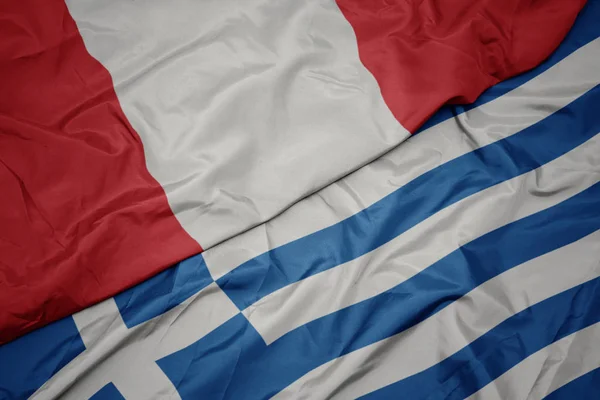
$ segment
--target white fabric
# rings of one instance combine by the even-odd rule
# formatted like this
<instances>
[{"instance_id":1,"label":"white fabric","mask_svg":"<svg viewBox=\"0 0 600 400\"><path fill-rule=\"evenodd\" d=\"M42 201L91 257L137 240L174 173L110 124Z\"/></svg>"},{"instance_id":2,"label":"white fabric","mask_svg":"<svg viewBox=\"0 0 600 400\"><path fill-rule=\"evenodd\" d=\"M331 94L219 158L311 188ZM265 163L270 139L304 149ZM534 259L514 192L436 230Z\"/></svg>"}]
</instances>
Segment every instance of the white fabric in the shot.
<instances>
[{"instance_id":1,"label":"white fabric","mask_svg":"<svg viewBox=\"0 0 600 400\"><path fill-rule=\"evenodd\" d=\"M315 319L370 298L392 288L410 278L465 244L491 231L560 203L600 181L600 134L564 155L537 169L481 191L442 210L379 248L351 261L287 286L263 298L243 311L245 315L268 344L290 331Z\"/></svg>"},{"instance_id":2,"label":"white fabric","mask_svg":"<svg viewBox=\"0 0 600 400\"><path fill-rule=\"evenodd\" d=\"M571 244L529 261L505 272L486 282L424 321L399 334L360 349L331 361L311 371L279 393L275 399L306 399L321 398L354 399L410 376L438 363L470 343L513 315L545 299L583 283L600 275L600 266L593 254L600 255L600 230ZM591 256L580 257L583 253Z\"/></svg>"},{"instance_id":3,"label":"white fabric","mask_svg":"<svg viewBox=\"0 0 600 400\"><path fill-rule=\"evenodd\" d=\"M127 117L142 139L149 171L165 189L171 207L186 231L206 248L271 218L296 201L372 160L408 137L409 133L398 123L384 103L375 79L360 62L354 32L333 0L281 1L255 0L184 0L168 1L68 0L67 5L78 26L88 51L106 67L112 76L118 98Z\"/></svg>"},{"instance_id":4,"label":"white fabric","mask_svg":"<svg viewBox=\"0 0 600 400\"><path fill-rule=\"evenodd\" d=\"M206 248L278 214L299 199L366 162L405 139L408 134L395 120L382 100L376 82L360 63L352 30L332 0L310 0L306 2L253 0L172 0L118 1L66 0L90 52L107 67L114 80L117 94L126 114L143 141L149 170L165 189L171 206L185 229ZM299 202L278 217L203 253L213 278L218 278L254 256L347 218L432 168L480 147L509 136L545 118L595 86L600 79L600 39L585 46L533 80L494 101L427 130L353 174ZM583 173L576 160L598 167L598 136L542 168L472 196L433 217L374 252L271 294L244 312L268 343L303 323L376 294L416 273L461 244L499 226L561 201L597 181L599 174ZM402 333L335 359L306 374L279 394L278 398L355 398L427 368L462 348L520 310L600 275L597 261L579 254L600 254L600 231L574 243L523 264L483 284L432 317ZM87 348L34 394L33 399L86 399L111 381L127 399L179 399L174 386L154 362L195 342L240 312L214 282L172 310L128 330L112 298L73 316ZM434 249L404 261L412 267L390 280L372 272L381 271L400 254L411 258L405 243L416 243L438 228ZM522 204L510 213L476 222L468 217L511 206L499 200L511 191L523 190ZM462 225L473 234L459 243L452 238L448 220ZM560 189L564 178L569 187L541 200L529 195L531 190ZM334 282L342 294L325 296L325 289Z\"/></svg>"},{"instance_id":5,"label":"white fabric","mask_svg":"<svg viewBox=\"0 0 600 400\"><path fill-rule=\"evenodd\" d=\"M533 354L518 364L467 399L472 400L538 399L542 399L557 389L585 374L600 367L600 347L598 343L600 336L600 323L596 323L559 340Z\"/></svg>"},{"instance_id":6,"label":"white fabric","mask_svg":"<svg viewBox=\"0 0 600 400\"><path fill-rule=\"evenodd\" d=\"M597 61L600 57L600 38L581 48L542 74L512 91L492 101L433 127L411 138L390 152L366 166L298 203L276 218L206 251L204 257L212 275L217 279L246 261L269 250L334 224L364 209L420 175L444 163L476 149L510 136L540 121L571 102L596 85L600 80L600 69Z\"/></svg>"},{"instance_id":7,"label":"white fabric","mask_svg":"<svg viewBox=\"0 0 600 400\"><path fill-rule=\"evenodd\" d=\"M237 308L214 282L181 304L159 316L128 329L122 319L116 304L112 298L73 315L86 349L57 373L32 395L31 399L40 400L60 398L66 400L88 399L111 381L127 400L179 399L179 395L168 378L154 361L192 344L240 312Z\"/></svg>"}]
</instances>

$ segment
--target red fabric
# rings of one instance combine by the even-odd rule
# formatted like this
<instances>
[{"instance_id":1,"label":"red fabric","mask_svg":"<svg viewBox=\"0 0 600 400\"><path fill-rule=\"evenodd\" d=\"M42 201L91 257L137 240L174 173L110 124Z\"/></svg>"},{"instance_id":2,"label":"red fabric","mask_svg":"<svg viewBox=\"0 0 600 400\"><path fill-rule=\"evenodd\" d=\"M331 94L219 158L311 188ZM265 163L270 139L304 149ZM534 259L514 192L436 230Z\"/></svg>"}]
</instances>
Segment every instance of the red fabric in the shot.
<instances>
[{"instance_id":1,"label":"red fabric","mask_svg":"<svg viewBox=\"0 0 600 400\"><path fill-rule=\"evenodd\" d=\"M62 0L9 0L0 2L0 202L0 343L6 342L26 332L89 306L146 279L176 262L201 251L200 247L182 228L172 213L163 190L147 171L141 141L121 110L108 71L87 53L82 39Z\"/></svg>"},{"instance_id":2,"label":"red fabric","mask_svg":"<svg viewBox=\"0 0 600 400\"><path fill-rule=\"evenodd\" d=\"M339 7L353 27L357 37L360 58L379 83L384 99L394 115L409 131L414 132L438 109L445 103L471 103L486 89L496 83L536 66L556 48L569 30L586 0L337 0Z\"/></svg>"},{"instance_id":3,"label":"red fabric","mask_svg":"<svg viewBox=\"0 0 600 400\"><path fill-rule=\"evenodd\" d=\"M0 2L0 261L0 344L95 303L146 279L182 259L202 251L199 245L183 230L170 209L164 191L146 170L142 144L120 107L108 71L89 55L63 0L8 0ZM472 102L482 90L503 79L534 66L553 50L566 33L585 0L338 0L339 6L356 31L362 61L378 81L388 106L405 127L414 132L443 102Z\"/></svg>"}]
</instances>

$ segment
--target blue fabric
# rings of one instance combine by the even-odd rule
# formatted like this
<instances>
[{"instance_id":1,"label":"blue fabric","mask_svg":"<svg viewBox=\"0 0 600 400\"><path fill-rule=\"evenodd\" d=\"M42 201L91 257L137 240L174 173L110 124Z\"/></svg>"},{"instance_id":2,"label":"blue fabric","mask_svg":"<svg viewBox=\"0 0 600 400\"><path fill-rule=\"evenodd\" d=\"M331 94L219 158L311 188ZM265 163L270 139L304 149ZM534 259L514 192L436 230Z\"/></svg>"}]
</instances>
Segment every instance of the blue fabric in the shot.
<instances>
[{"instance_id":1,"label":"blue fabric","mask_svg":"<svg viewBox=\"0 0 600 400\"><path fill-rule=\"evenodd\" d=\"M444 164L424 174L362 211L336 224L260 255L246 262L219 279L217 283L240 309L244 309L265 296L283 287L356 258L381 246L437 212L479 191L537 168L571 150L600 132L600 119L597 115L600 98L600 88L596 87L564 108L538 123L512 136L467 154Z\"/></svg>"},{"instance_id":2,"label":"blue fabric","mask_svg":"<svg viewBox=\"0 0 600 400\"><path fill-rule=\"evenodd\" d=\"M600 398L600 367L587 373L561 387L544 398L547 400L596 400Z\"/></svg>"},{"instance_id":3,"label":"blue fabric","mask_svg":"<svg viewBox=\"0 0 600 400\"><path fill-rule=\"evenodd\" d=\"M566 245L600 229L600 214L597 209L600 196L600 184L596 184L562 203L498 229L467 244L407 281L379 295L306 324L288 333L268 346L242 315L234 318L191 346L158 361L158 364L177 387L183 399L194 399L202 393L210 393L221 398L266 398L273 395L306 373L328 361L401 332L431 316L482 283L507 270L529 260ZM252 394L248 394L248 382L252 382Z\"/></svg>"},{"instance_id":4,"label":"blue fabric","mask_svg":"<svg viewBox=\"0 0 600 400\"><path fill-rule=\"evenodd\" d=\"M125 399L118 390L112 382L102 388L95 394L89 400L125 400Z\"/></svg>"},{"instance_id":5,"label":"blue fabric","mask_svg":"<svg viewBox=\"0 0 600 400\"><path fill-rule=\"evenodd\" d=\"M243 315L236 316L192 345L159 361L159 365L179 389L183 398L264 398L272 395L310 370L334 358L399 332L432 315L477 285L518 263L571 242L598 228L597 186L556 207L510 225L474 241L410 280L374 298L302 326L268 346ZM279 288L357 257L387 242L437 211L478 191L541 165L570 150L599 131L597 108L600 99L597 88L556 114L511 138L464 156L427 174L346 221L255 258L220 279L219 283L239 307L243 308ZM69 317L0 347L0 398L25 399L85 349L73 319ZM511 326L516 334L501 342L491 333L459 352L445 366L459 365L455 375L440 366L436 373L424 376L435 398L460 380L471 379L465 386L464 393L474 390L504 370L534 349L532 322ZM213 282L201 256L196 256L115 297L124 321L130 328L159 315L179 304ZM589 0L570 34L548 61L529 72L497 85L485 92L473 105L447 107L434 116L423 129L492 100L543 72L574 51L600 35L600 0ZM597 369L550 394L549 399L598 398L600 375ZM111 382L94 395L92 399L123 398ZM562 309L553 310L559 323L565 322L566 330L557 333L557 338L577 325ZM520 349L519 334L529 338L525 350ZM542 332L540 341L551 342ZM489 265L490 258L498 263ZM554 319L549 326L556 328Z\"/></svg>"},{"instance_id":6,"label":"blue fabric","mask_svg":"<svg viewBox=\"0 0 600 400\"><path fill-rule=\"evenodd\" d=\"M115 300L126 326L130 328L157 316L173 308L201 290L208 285L214 282L207 268L202 255L197 255L185 260L141 283L115 296Z\"/></svg>"},{"instance_id":7,"label":"blue fabric","mask_svg":"<svg viewBox=\"0 0 600 400\"><path fill-rule=\"evenodd\" d=\"M58 371L78 355L86 349L72 316L53 323L19 338L0 347L0 399L25 399L31 395Z\"/></svg>"},{"instance_id":8,"label":"blue fabric","mask_svg":"<svg viewBox=\"0 0 600 400\"><path fill-rule=\"evenodd\" d=\"M362 397L373 400L406 398L436 400L461 400L471 395L529 356L554 342L600 321L600 278L597 278L545 300L509 318L466 347L440 363L422 372ZM577 399L581 398L576 396L568 399Z\"/></svg>"}]
</instances>

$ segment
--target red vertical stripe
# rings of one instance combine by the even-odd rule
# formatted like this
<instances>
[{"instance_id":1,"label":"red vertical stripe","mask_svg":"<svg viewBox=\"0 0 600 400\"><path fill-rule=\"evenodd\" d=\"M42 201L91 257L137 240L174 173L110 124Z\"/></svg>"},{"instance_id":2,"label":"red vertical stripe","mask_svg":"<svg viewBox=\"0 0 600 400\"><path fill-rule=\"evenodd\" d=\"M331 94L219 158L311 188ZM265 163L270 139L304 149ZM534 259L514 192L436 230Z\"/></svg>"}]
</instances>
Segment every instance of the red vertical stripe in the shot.
<instances>
[{"instance_id":1,"label":"red vertical stripe","mask_svg":"<svg viewBox=\"0 0 600 400\"><path fill-rule=\"evenodd\" d=\"M89 306L149 277L180 260L201 251L199 245L183 230L170 209L164 191L146 169L142 143L120 108L108 70L88 54L75 24L62 0L20 0L0 2L0 195L0 343Z\"/></svg>"},{"instance_id":2,"label":"red vertical stripe","mask_svg":"<svg viewBox=\"0 0 600 400\"><path fill-rule=\"evenodd\" d=\"M414 132L444 103L471 103L487 88L500 81L532 68L541 62L557 47L568 31L586 0L337 0L338 5L353 27L357 37L360 58L379 83L384 99L394 115L409 131Z\"/></svg>"}]
</instances>

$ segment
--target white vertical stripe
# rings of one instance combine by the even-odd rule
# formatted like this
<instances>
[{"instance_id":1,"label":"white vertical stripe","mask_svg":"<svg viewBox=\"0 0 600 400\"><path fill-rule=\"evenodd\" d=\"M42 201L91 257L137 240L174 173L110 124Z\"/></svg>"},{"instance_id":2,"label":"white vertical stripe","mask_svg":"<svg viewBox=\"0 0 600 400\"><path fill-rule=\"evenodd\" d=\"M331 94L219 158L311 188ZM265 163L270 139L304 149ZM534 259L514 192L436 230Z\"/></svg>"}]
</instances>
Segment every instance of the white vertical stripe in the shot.
<instances>
[{"instance_id":1,"label":"white vertical stripe","mask_svg":"<svg viewBox=\"0 0 600 400\"><path fill-rule=\"evenodd\" d=\"M315 319L375 296L405 281L465 244L493 230L553 206L588 188L600 180L600 134L591 139L568 153L537 169L479 192L442 210L384 245L358 258L292 284L268 295L244 310L246 316L267 343L271 343L284 334Z\"/></svg>"},{"instance_id":2,"label":"white vertical stripe","mask_svg":"<svg viewBox=\"0 0 600 400\"><path fill-rule=\"evenodd\" d=\"M204 259L213 276L217 279L244 262L269 250L334 224L362 210L424 173L444 163L476 149L512 135L538 122L577 98L600 82L600 38L581 48L545 72L518 88L493 101L431 128L413 137L389 153L350 175L296 204L276 218L204 252Z\"/></svg>"},{"instance_id":3,"label":"white vertical stripe","mask_svg":"<svg viewBox=\"0 0 600 400\"><path fill-rule=\"evenodd\" d=\"M117 361L115 360L106 372L111 374L112 382L126 400L180 400L181 398L174 385L155 362L131 362L130 357L137 357L126 350ZM67 396L62 396L61 399L72 398L73 400L78 399L83 399L80 394L70 391Z\"/></svg>"},{"instance_id":4,"label":"white vertical stripe","mask_svg":"<svg viewBox=\"0 0 600 400\"><path fill-rule=\"evenodd\" d=\"M88 51L106 67L112 76L119 100L127 117L143 141L148 169L165 189L170 205L184 228L206 248L272 217L294 202L370 161L407 138L409 134L395 119L383 101L377 82L360 61L353 29L332 0L297 1L293 0L174 0L170 1L68 0L67 5L79 28Z\"/></svg>"},{"instance_id":5,"label":"white vertical stripe","mask_svg":"<svg viewBox=\"0 0 600 400\"><path fill-rule=\"evenodd\" d=\"M424 321L401 333L333 360L311 371L279 393L275 398L284 399L303 399L322 398L353 399L398 381L433 366L472 342L509 317L543 300L590 280L600 276L600 230L578 241L520 265L501 274L486 282Z\"/></svg>"},{"instance_id":6,"label":"white vertical stripe","mask_svg":"<svg viewBox=\"0 0 600 400\"><path fill-rule=\"evenodd\" d=\"M600 367L600 323L597 323L561 339L533 354L467 399L471 400L542 399L555 390L589 372Z\"/></svg>"},{"instance_id":7,"label":"white vertical stripe","mask_svg":"<svg viewBox=\"0 0 600 400\"><path fill-rule=\"evenodd\" d=\"M179 399L179 395L168 378L154 361L192 344L240 312L237 308L214 282L183 303L159 316L129 329L125 325L114 299L109 299L74 315L74 319L87 349L79 355L44 384L31 398L36 399L87 399L108 383L113 382L127 400L144 399Z\"/></svg>"}]
</instances>

